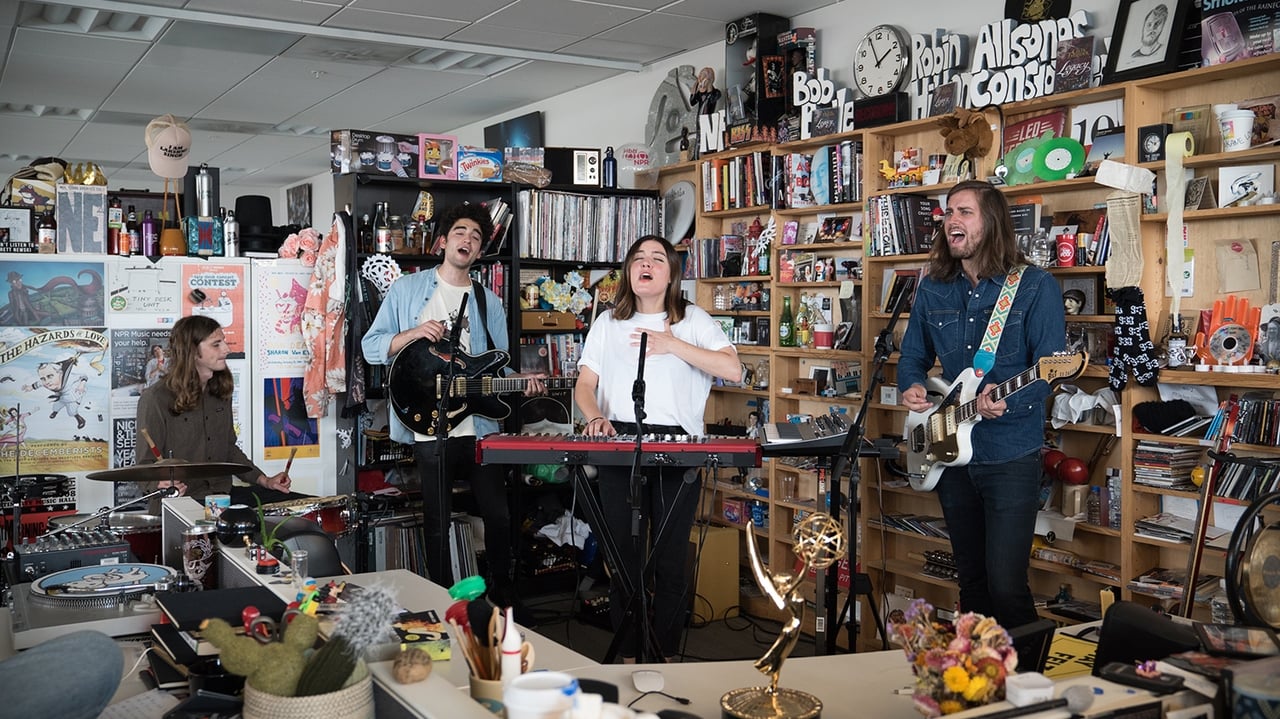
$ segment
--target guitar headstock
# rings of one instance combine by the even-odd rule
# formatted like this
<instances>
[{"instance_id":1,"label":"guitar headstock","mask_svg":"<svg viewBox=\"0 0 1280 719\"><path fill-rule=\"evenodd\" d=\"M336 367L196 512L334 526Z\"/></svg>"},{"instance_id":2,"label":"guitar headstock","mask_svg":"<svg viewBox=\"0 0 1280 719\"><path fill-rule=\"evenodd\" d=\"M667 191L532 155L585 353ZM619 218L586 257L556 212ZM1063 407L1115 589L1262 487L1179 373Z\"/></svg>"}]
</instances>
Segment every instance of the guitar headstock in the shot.
<instances>
[{"instance_id":1,"label":"guitar headstock","mask_svg":"<svg viewBox=\"0 0 1280 719\"><path fill-rule=\"evenodd\" d=\"M1041 358L1038 362L1038 378L1046 381L1051 385L1076 378L1083 373L1088 363L1088 355L1085 351L1075 353L1058 353Z\"/></svg>"}]
</instances>

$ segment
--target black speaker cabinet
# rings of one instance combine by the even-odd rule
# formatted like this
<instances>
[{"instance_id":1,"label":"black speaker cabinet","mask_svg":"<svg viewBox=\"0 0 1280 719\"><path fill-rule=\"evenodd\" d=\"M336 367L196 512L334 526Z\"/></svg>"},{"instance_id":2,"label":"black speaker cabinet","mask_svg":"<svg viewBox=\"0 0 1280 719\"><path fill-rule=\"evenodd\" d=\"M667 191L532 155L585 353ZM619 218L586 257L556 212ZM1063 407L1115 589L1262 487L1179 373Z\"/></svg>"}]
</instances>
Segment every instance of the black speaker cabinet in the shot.
<instances>
[{"instance_id":1,"label":"black speaker cabinet","mask_svg":"<svg viewBox=\"0 0 1280 719\"><path fill-rule=\"evenodd\" d=\"M726 92L725 102L728 145L734 145L760 139L760 132L766 128L774 128L785 110L786 96L785 60L779 49L779 35L790 30L789 19L757 12L730 23L726 27L725 50L726 54L724 85Z\"/></svg>"},{"instance_id":2,"label":"black speaker cabinet","mask_svg":"<svg viewBox=\"0 0 1280 719\"><path fill-rule=\"evenodd\" d=\"M1097 677L1101 669L1111 662L1130 664L1141 661L1161 659L1172 654L1199 648L1200 643L1190 624L1177 623L1169 618L1135 602L1117 601L1106 611L1100 631L1092 672Z\"/></svg>"}]
</instances>

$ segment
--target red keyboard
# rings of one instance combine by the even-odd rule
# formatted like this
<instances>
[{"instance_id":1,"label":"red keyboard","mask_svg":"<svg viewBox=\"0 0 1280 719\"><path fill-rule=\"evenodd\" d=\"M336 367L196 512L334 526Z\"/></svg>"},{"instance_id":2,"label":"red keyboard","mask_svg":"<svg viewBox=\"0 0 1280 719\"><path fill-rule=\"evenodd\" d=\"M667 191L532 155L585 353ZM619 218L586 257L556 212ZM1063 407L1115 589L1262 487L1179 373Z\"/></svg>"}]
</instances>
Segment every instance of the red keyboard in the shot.
<instances>
[{"instance_id":1,"label":"red keyboard","mask_svg":"<svg viewBox=\"0 0 1280 719\"><path fill-rule=\"evenodd\" d=\"M605 439L575 435L544 435L492 434L477 441L477 460L482 463L509 464L548 464L618 466L631 466L635 448L635 438L621 435ZM642 466L699 467L714 464L723 467L759 467L761 463L761 448L755 440L737 437L680 437L656 436L642 440Z\"/></svg>"}]
</instances>

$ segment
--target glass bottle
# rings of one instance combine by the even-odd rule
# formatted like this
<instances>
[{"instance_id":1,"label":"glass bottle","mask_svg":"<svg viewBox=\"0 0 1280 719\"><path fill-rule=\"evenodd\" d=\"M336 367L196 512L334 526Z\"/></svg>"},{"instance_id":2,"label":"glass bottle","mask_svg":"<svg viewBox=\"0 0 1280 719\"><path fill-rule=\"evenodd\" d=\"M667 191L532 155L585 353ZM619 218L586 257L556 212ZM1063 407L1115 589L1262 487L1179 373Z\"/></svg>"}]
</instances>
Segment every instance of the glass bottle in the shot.
<instances>
[{"instance_id":1,"label":"glass bottle","mask_svg":"<svg viewBox=\"0 0 1280 719\"><path fill-rule=\"evenodd\" d=\"M46 210L37 223L37 249L40 254L55 254L57 250L57 223L52 210Z\"/></svg>"},{"instance_id":2,"label":"glass bottle","mask_svg":"<svg viewBox=\"0 0 1280 719\"><path fill-rule=\"evenodd\" d=\"M376 207L373 221L374 233L374 251L378 253L389 253L393 250L388 203L384 202L378 202Z\"/></svg>"},{"instance_id":3,"label":"glass bottle","mask_svg":"<svg viewBox=\"0 0 1280 719\"><path fill-rule=\"evenodd\" d=\"M1088 524L1096 526L1102 526L1101 521L1101 488L1098 486L1091 486L1086 502L1086 520Z\"/></svg>"},{"instance_id":4,"label":"glass bottle","mask_svg":"<svg viewBox=\"0 0 1280 719\"><path fill-rule=\"evenodd\" d=\"M770 368L767 358L762 357L757 363L755 369L755 379L754 388L762 390L769 388L769 378Z\"/></svg>"},{"instance_id":5,"label":"glass bottle","mask_svg":"<svg viewBox=\"0 0 1280 719\"><path fill-rule=\"evenodd\" d=\"M116 196L112 196L109 201L107 220L107 254L118 254L120 237L124 229L124 214L120 199Z\"/></svg>"},{"instance_id":6,"label":"glass bottle","mask_svg":"<svg viewBox=\"0 0 1280 719\"><path fill-rule=\"evenodd\" d=\"M806 293L801 293L799 308L796 315L794 332L795 338L795 345L799 347L807 348L812 346L813 338L812 329L813 323L809 306L808 298Z\"/></svg>"},{"instance_id":7,"label":"glass bottle","mask_svg":"<svg viewBox=\"0 0 1280 719\"><path fill-rule=\"evenodd\" d=\"M1049 238L1047 232L1043 230L1038 230L1032 239L1030 261L1037 266L1043 268L1051 267L1053 265L1056 249L1053 243Z\"/></svg>"},{"instance_id":8,"label":"glass bottle","mask_svg":"<svg viewBox=\"0 0 1280 719\"><path fill-rule=\"evenodd\" d=\"M121 236L117 254L124 256L141 252L141 235L135 205L129 205L124 230Z\"/></svg>"},{"instance_id":9,"label":"glass bottle","mask_svg":"<svg viewBox=\"0 0 1280 719\"><path fill-rule=\"evenodd\" d=\"M149 257L154 257L159 256L160 252L159 247L159 229L152 210L146 209L141 224L141 237L142 245L140 249L141 253Z\"/></svg>"},{"instance_id":10,"label":"glass bottle","mask_svg":"<svg viewBox=\"0 0 1280 719\"><path fill-rule=\"evenodd\" d=\"M359 252L366 253L370 253L374 251L374 245L372 221L368 213L364 213L361 217L358 230L358 244Z\"/></svg>"},{"instance_id":11,"label":"glass bottle","mask_svg":"<svg viewBox=\"0 0 1280 719\"><path fill-rule=\"evenodd\" d=\"M791 298L787 296L783 298L783 307L778 329L778 337L779 345L783 347L797 347L794 322L791 306Z\"/></svg>"},{"instance_id":12,"label":"glass bottle","mask_svg":"<svg viewBox=\"0 0 1280 719\"><path fill-rule=\"evenodd\" d=\"M1166 342L1166 348L1167 366L1172 369L1187 364L1187 334L1180 314L1170 314L1170 330Z\"/></svg>"},{"instance_id":13,"label":"glass bottle","mask_svg":"<svg viewBox=\"0 0 1280 719\"><path fill-rule=\"evenodd\" d=\"M402 217L398 215L391 215L389 221L390 241L391 251L394 253L404 253L407 249L405 239L405 228Z\"/></svg>"}]
</instances>

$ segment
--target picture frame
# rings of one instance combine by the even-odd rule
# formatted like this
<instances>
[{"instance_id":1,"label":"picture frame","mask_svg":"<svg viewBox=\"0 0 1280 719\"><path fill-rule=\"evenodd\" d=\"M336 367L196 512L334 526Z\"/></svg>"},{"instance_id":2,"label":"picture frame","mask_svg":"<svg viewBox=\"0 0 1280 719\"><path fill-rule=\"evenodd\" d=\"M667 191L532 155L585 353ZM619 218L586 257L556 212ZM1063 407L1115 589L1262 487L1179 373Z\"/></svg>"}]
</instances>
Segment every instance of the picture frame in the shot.
<instances>
[{"instance_id":1,"label":"picture frame","mask_svg":"<svg viewBox=\"0 0 1280 719\"><path fill-rule=\"evenodd\" d=\"M1078 300L1081 304L1078 312L1068 313L1068 317L1083 315L1099 315L1097 278L1093 276L1087 276L1075 277L1067 276L1060 279L1064 300L1064 304L1069 291L1078 299L1081 294L1084 299Z\"/></svg>"},{"instance_id":2,"label":"picture frame","mask_svg":"<svg viewBox=\"0 0 1280 719\"><path fill-rule=\"evenodd\" d=\"M1104 85L1168 73L1176 70L1181 38L1191 0L1120 0L1112 35L1113 39L1104 70Z\"/></svg>"},{"instance_id":3,"label":"picture frame","mask_svg":"<svg viewBox=\"0 0 1280 719\"><path fill-rule=\"evenodd\" d=\"M0 207L0 253L26 253L35 252L37 248L33 236L33 208L24 206L14 206L10 207Z\"/></svg>"},{"instance_id":4,"label":"picture frame","mask_svg":"<svg viewBox=\"0 0 1280 719\"><path fill-rule=\"evenodd\" d=\"M815 381L815 394L822 395L829 386L832 386L832 367L813 365L809 367L809 378Z\"/></svg>"},{"instance_id":5,"label":"picture frame","mask_svg":"<svg viewBox=\"0 0 1280 719\"><path fill-rule=\"evenodd\" d=\"M286 189L287 223L304 228L312 226L311 208L312 196L312 183L304 183Z\"/></svg>"},{"instance_id":6,"label":"picture frame","mask_svg":"<svg viewBox=\"0 0 1280 719\"><path fill-rule=\"evenodd\" d=\"M458 179L458 166L457 162L458 142L457 137L453 135L419 133L419 178L451 179Z\"/></svg>"},{"instance_id":7,"label":"picture frame","mask_svg":"<svg viewBox=\"0 0 1280 719\"><path fill-rule=\"evenodd\" d=\"M849 240L853 222L852 215L832 215L822 219L816 242L821 243L843 242Z\"/></svg>"},{"instance_id":8,"label":"picture frame","mask_svg":"<svg viewBox=\"0 0 1280 719\"><path fill-rule=\"evenodd\" d=\"M1280 655L1280 641L1272 630L1267 628L1235 625L1194 623L1194 629L1206 652L1212 654L1245 657L1256 657Z\"/></svg>"}]
</instances>

